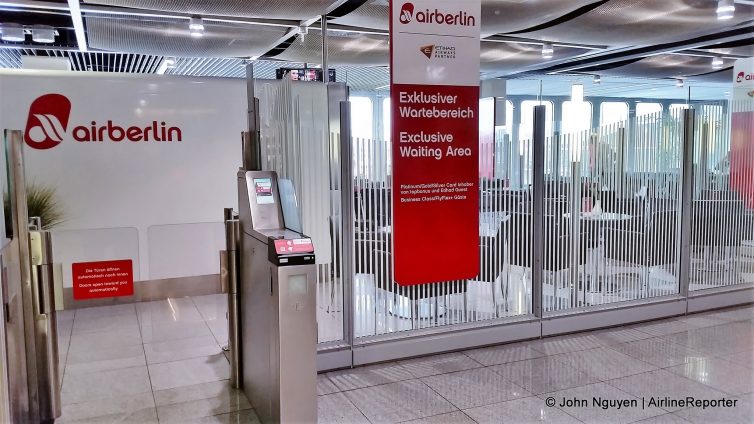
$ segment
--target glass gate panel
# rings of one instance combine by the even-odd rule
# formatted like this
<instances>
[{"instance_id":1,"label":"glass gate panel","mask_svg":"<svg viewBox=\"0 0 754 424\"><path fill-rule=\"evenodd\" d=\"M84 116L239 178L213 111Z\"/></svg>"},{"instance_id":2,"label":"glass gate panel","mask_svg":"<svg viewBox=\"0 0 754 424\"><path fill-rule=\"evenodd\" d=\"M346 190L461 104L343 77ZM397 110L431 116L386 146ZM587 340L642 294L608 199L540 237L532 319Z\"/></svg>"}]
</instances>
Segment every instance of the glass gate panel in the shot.
<instances>
[{"instance_id":1,"label":"glass gate panel","mask_svg":"<svg viewBox=\"0 0 754 424\"><path fill-rule=\"evenodd\" d=\"M631 301L678 293L678 242L677 231L680 221L680 166L683 124L679 110L673 113L646 114L626 120L610 123L591 130L548 138L546 161L546 181L544 205L545 247L544 259L543 310L550 314L579 308Z\"/></svg>"},{"instance_id":2,"label":"glass gate panel","mask_svg":"<svg viewBox=\"0 0 754 424\"><path fill-rule=\"evenodd\" d=\"M692 221L690 287L692 291L754 283L754 203L751 196L754 191L754 175L751 170L754 163L754 150L751 146L754 132L754 103L750 100L735 100L731 102L711 102L698 107L695 129L695 185L692 209Z\"/></svg>"}]
</instances>

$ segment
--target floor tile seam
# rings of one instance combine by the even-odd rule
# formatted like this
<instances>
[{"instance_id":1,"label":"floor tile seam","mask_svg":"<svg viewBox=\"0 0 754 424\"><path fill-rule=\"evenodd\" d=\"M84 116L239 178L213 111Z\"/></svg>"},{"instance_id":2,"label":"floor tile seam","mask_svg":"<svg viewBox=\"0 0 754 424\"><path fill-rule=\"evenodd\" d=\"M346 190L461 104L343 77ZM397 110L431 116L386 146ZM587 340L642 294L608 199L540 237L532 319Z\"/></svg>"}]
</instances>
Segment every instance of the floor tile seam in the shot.
<instances>
[{"instance_id":1,"label":"floor tile seam","mask_svg":"<svg viewBox=\"0 0 754 424\"><path fill-rule=\"evenodd\" d=\"M153 341L147 342L142 341L142 345L146 346L147 345L152 345L162 343L171 343L180 341L184 341L188 339L194 339L205 338L213 340L213 344L221 345L214 336L200 336L198 337L190 336L188 337L184 337L173 339L157 341ZM190 346L193 347L195 346Z\"/></svg>"},{"instance_id":2,"label":"floor tile seam","mask_svg":"<svg viewBox=\"0 0 754 424\"><path fill-rule=\"evenodd\" d=\"M75 314L74 312L74 317L71 321L71 333L69 337L68 343L66 348L65 359L63 366L62 375L60 381L60 390L62 394L62 388L65 381L66 372L67 368L68 360L68 356L70 352L71 341L73 334L73 322L75 319Z\"/></svg>"},{"instance_id":3,"label":"floor tile seam","mask_svg":"<svg viewBox=\"0 0 754 424\"><path fill-rule=\"evenodd\" d=\"M467 354L468 349L466 350L457 351L456 353L459 353L472 361L481 367L485 367L485 365L475 359Z\"/></svg>"},{"instance_id":4,"label":"floor tile seam","mask_svg":"<svg viewBox=\"0 0 754 424\"><path fill-rule=\"evenodd\" d=\"M425 382L420 379L416 379L433 393L440 397L440 398L444 400L456 410L448 412L440 413L436 414L425 417L420 417L416 419L422 419L443 414L446 413L450 413L458 411L460 411L460 408L441 394L435 390Z\"/></svg>"},{"instance_id":5,"label":"floor tile seam","mask_svg":"<svg viewBox=\"0 0 754 424\"><path fill-rule=\"evenodd\" d=\"M195 296L188 296L188 297L191 301L191 302L197 310L203 321L205 321L205 326L206 324L207 319L205 316L198 304L195 302L194 297Z\"/></svg>"},{"instance_id":6,"label":"floor tile seam","mask_svg":"<svg viewBox=\"0 0 754 424\"><path fill-rule=\"evenodd\" d=\"M494 374L498 375L505 381L523 390L527 395L516 397L502 401L505 402L511 400L521 399L527 397L531 397L533 394L521 386L501 376L497 373ZM459 411L462 411L463 409L454 403L448 399L424 381L423 379L419 379L422 383L426 385L431 390L448 402ZM472 409L472 408L488 406L499 402L493 402L466 408L465 409ZM424 378L437 377L435 376L429 376L427 377L422 377ZM447 375L452 373L442 374L440 375ZM463 372L462 370L457 372Z\"/></svg>"},{"instance_id":7,"label":"floor tile seam","mask_svg":"<svg viewBox=\"0 0 754 424\"><path fill-rule=\"evenodd\" d=\"M609 382L613 381L626 377L620 377L618 378L602 382L604 383L623 393L627 394L634 397L635 398L639 399L643 399L645 397L641 396L641 397L633 394L614 385ZM672 414L674 411L669 410L658 406L659 409L667 412ZM639 375L641 374L636 374L632 376ZM625 376L628 377L632 377L630 376ZM644 419L648 419L646 418L641 418ZM666 414L662 414L660 415L664 415Z\"/></svg>"},{"instance_id":8,"label":"floor tile seam","mask_svg":"<svg viewBox=\"0 0 754 424\"><path fill-rule=\"evenodd\" d=\"M609 346L606 346L606 348L618 353L626 356L634 360L651 367L655 368L655 370L660 368L660 367L656 365L633 356L627 353L622 352L615 349L613 349ZM640 374L644 372L642 372L637 373ZM650 372L648 371L643 371L646 372ZM635 374L630 374L633 375L637 375Z\"/></svg>"},{"instance_id":9,"label":"floor tile seam","mask_svg":"<svg viewBox=\"0 0 754 424\"><path fill-rule=\"evenodd\" d=\"M531 391L522 385L506 377L502 374L496 370L492 369L491 371L494 372L500 376L505 380L510 382L530 393L535 397L545 393L549 393L550 392L545 392L537 394L537 393ZM580 369L576 368L569 364L563 364L561 361L561 365L563 365L572 368L577 371L585 375L590 378L595 378L595 377L580 370ZM598 381L589 383L587 384L595 384L598 382L602 382L598 379ZM574 387L570 387L566 389L574 388ZM576 386L577 388L581 386Z\"/></svg>"},{"instance_id":10,"label":"floor tile seam","mask_svg":"<svg viewBox=\"0 0 754 424\"><path fill-rule=\"evenodd\" d=\"M224 346L223 341L219 340L208 323L208 321L213 321L218 319L216 319L206 320L206 319L202 321L212 336L222 348ZM226 325L228 328L228 338L229 336L229 321L226 316ZM229 340L226 340L226 342L229 346Z\"/></svg>"},{"instance_id":11,"label":"floor tile seam","mask_svg":"<svg viewBox=\"0 0 754 424\"><path fill-rule=\"evenodd\" d=\"M343 393L370 388L383 386L398 383L412 381L420 379L414 377L410 377L412 378L398 380L382 383L370 385L362 387L353 388L347 389L341 390L343 389L338 389L338 391L334 393Z\"/></svg>"},{"instance_id":12,"label":"floor tile seam","mask_svg":"<svg viewBox=\"0 0 754 424\"><path fill-rule=\"evenodd\" d=\"M450 414L458 412L463 413L463 414L474 422L477 423L477 422L466 415L463 411L463 410L458 409L460 410L449 412L445 412L437 414L435 414L425 417L414 419L412 419L401 421L395 424L404 424L409 423L416 420L424 420L433 418L448 414Z\"/></svg>"},{"instance_id":13,"label":"floor tile seam","mask_svg":"<svg viewBox=\"0 0 754 424\"><path fill-rule=\"evenodd\" d=\"M74 335L84 335L98 333L108 332L119 331L131 327L131 325L121 327L102 330L90 331L77 331L73 329L71 338ZM137 325L133 328L139 327L139 325Z\"/></svg>"},{"instance_id":14,"label":"floor tile seam","mask_svg":"<svg viewBox=\"0 0 754 424\"><path fill-rule=\"evenodd\" d=\"M722 389L717 388L694 379L690 378L685 375L674 372L669 369L671 368L675 368L688 365L688 361L686 363L674 365L666 367L661 368L661 369L671 373L686 380L688 380L694 383L700 384L707 388L718 391L729 396L741 396L738 394L734 394Z\"/></svg>"},{"instance_id":15,"label":"floor tile seam","mask_svg":"<svg viewBox=\"0 0 754 424\"><path fill-rule=\"evenodd\" d=\"M151 388L148 390L131 393L118 395L119 396L110 396L90 398L82 401L70 402L63 402L61 399L61 406L63 407L75 405L79 405L92 402L97 402L104 401L112 399L113 400L118 400L124 397L130 397L145 394L151 392Z\"/></svg>"},{"instance_id":16,"label":"floor tile seam","mask_svg":"<svg viewBox=\"0 0 754 424\"><path fill-rule=\"evenodd\" d=\"M245 411L252 410L256 413L252 405L245 407L241 407L231 410L227 412L216 413L210 413L209 415L199 416L193 416L189 419L197 419L202 418L215 417L237 413ZM193 401L185 401L187 402L182 402L174 404L163 405L159 406L155 406L155 407L159 415L159 409L168 406L172 406L179 405L182 403L188 403ZM165 420L164 422L180 423L180 421L175 421ZM162 419L161 421L158 416L158 421L163 422Z\"/></svg>"},{"instance_id":17,"label":"floor tile seam","mask_svg":"<svg viewBox=\"0 0 754 424\"><path fill-rule=\"evenodd\" d=\"M382 424L378 421L376 422L371 420L361 408L354 402L348 397L346 393L368 388L377 387L378 386L370 386L362 388L333 393L326 395L320 395L325 396L337 394L342 394L345 399L370 423L375 424ZM387 384L393 384L391 383L382 384L378 385L379 386L383 386ZM417 419L421 419L425 417L414 418ZM402 380L405 381L413 381L411 380Z\"/></svg>"},{"instance_id":18,"label":"floor tile seam","mask_svg":"<svg viewBox=\"0 0 754 424\"><path fill-rule=\"evenodd\" d=\"M144 356L145 366L149 382L150 394L151 392L153 402L153 406L155 410L155 416L157 419L158 423L160 422L156 399L154 393L154 387L152 383L151 373L149 368L149 364L147 360L146 354L146 350L144 346L144 342L142 330L137 313L137 319L139 335L142 342L142 353ZM136 307L133 308L136 309Z\"/></svg>"},{"instance_id":19,"label":"floor tile seam","mask_svg":"<svg viewBox=\"0 0 754 424\"><path fill-rule=\"evenodd\" d=\"M148 370L148 365L133 365L131 366L124 367L122 368L118 368L110 370L104 370L92 372L86 372L81 375L84 375L100 373L104 373L114 371L121 371L139 368L147 368Z\"/></svg>"},{"instance_id":20,"label":"floor tile seam","mask_svg":"<svg viewBox=\"0 0 754 424\"><path fill-rule=\"evenodd\" d=\"M523 397L506 401L496 403L494 404L509 402L517 400L520 400L532 398L540 402L544 401L544 399L540 397L546 394L550 394L555 393L559 391L565 390L569 390L585 386L576 386L578 387L567 388L550 392L543 393L539 394L532 394L532 396ZM555 406L553 408L561 412L575 420L580 423L585 423L573 415L564 410L559 407ZM595 382L590 384L596 384ZM467 409L473 409L472 407Z\"/></svg>"}]
</instances>

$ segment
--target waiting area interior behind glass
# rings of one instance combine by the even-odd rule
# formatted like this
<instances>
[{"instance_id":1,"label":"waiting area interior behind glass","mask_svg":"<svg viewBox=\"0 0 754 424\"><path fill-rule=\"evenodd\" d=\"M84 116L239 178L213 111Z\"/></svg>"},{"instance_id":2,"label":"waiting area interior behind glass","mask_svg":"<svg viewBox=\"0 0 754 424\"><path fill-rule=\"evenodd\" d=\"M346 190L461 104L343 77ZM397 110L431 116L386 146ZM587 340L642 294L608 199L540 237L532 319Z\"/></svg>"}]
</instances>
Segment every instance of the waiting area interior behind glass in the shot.
<instances>
[{"instance_id":1,"label":"waiting area interior behind glass","mask_svg":"<svg viewBox=\"0 0 754 424\"><path fill-rule=\"evenodd\" d=\"M754 203L752 96L734 97L735 65L753 56L754 5L746 0L663 1L482 1L478 232L479 274L472 279L403 286L395 281L393 156L387 2L318 0L290 5L257 2L235 5L188 0L185 5L71 0L66 4L12 0L0 6L0 78L65 73L94 78L112 78L112 87L142 78L145 97L134 106L138 118L157 111L171 118L172 109L155 99L182 83L252 94L258 99L259 159L263 171L275 171L297 197L302 232L312 237L316 255L317 387L319 422L613 422L751 422L754 410ZM216 204L216 215L174 219L167 205L150 224L63 222L50 230L55 263L63 264L51 297L57 316L61 422L258 422L247 396L229 383L233 363L229 350L227 264L217 257L228 248L221 210L239 203L234 192L227 204ZM103 300L76 300L71 272L73 264L127 258L132 261L136 295ZM546 399L688 397L734 399L739 407L707 410L669 404L623 411L545 404ZM219 173L212 148L201 159L166 171L149 183L183 185L185 174ZM65 168L25 146L28 187L43 179L37 170ZM138 186L102 200L103 207L139 208ZM332 84L292 79L291 68L308 72L332 68ZM235 191L235 171L245 158L235 137L220 148L236 155L227 183ZM228 115L245 115L252 105L227 96ZM152 160L168 153L166 146L132 144ZM40 41L39 25L54 27L53 43ZM209 176L191 189L198 194L216 184ZM15 114L13 105L2 103L0 122ZM29 70L47 61L68 70ZM62 175L57 182L65 194L77 192ZM11 199L13 174L2 180ZM185 186L164 197L186 195ZM203 107L183 105L199 116ZM12 168L11 147L4 157Z\"/></svg>"}]
</instances>

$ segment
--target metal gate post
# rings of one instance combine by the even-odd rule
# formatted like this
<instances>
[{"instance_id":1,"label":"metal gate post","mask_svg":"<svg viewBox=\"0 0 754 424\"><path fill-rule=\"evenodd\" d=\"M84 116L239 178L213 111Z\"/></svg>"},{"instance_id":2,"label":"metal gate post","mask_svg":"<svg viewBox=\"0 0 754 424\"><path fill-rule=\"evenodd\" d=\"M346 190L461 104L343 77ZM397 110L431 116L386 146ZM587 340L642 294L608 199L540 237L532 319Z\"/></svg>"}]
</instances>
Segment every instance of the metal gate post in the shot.
<instances>
[{"instance_id":1,"label":"metal gate post","mask_svg":"<svg viewBox=\"0 0 754 424\"><path fill-rule=\"evenodd\" d=\"M340 172L341 215L342 237L341 242L343 254L342 263L343 307L344 340L352 349L354 340L353 310L353 300L354 254L354 201L353 170L351 130L350 101L342 101L340 105Z\"/></svg>"},{"instance_id":2,"label":"metal gate post","mask_svg":"<svg viewBox=\"0 0 754 424\"><path fill-rule=\"evenodd\" d=\"M543 209L545 176L545 158L546 140L545 131L546 107L541 105L534 107L533 134L532 145L533 167L532 210L532 311L535 316L542 318L542 297L544 246L544 213Z\"/></svg>"},{"instance_id":3,"label":"metal gate post","mask_svg":"<svg viewBox=\"0 0 754 424\"><path fill-rule=\"evenodd\" d=\"M691 240L694 176L694 140L695 110L690 108L683 111L682 154L681 181L679 209L681 215L677 234L678 244L678 277L680 294L688 298L690 279L690 244Z\"/></svg>"}]
</instances>

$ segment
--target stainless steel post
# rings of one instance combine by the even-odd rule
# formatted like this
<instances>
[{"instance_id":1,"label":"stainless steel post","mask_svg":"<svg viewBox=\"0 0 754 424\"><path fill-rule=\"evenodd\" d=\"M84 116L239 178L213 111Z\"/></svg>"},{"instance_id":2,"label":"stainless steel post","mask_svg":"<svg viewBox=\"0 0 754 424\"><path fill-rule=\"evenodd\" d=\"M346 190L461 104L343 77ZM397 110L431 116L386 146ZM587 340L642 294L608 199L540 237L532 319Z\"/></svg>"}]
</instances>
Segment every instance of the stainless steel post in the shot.
<instances>
[{"instance_id":1,"label":"stainless steel post","mask_svg":"<svg viewBox=\"0 0 754 424\"><path fill-rule=\"evenodd\" d=\"M680 217L678 228L678 270L679 292L684 297L688 296L690 280L690 245L691 241L694 173L694 132L695 110L690 108L683 111L682 156L680 199L679 205Z\"/></svg>"},{"instance_id":2,"label":"stainless steel post","mask_svg":"<svg viewBox=\"0 0 754 424\"><path fill-rule=\"evenodd\" d=\"M544 213L543 209L544 193L544 181L546 140L545 136L546 110L545 106L534 106L533 134L532 145L533 167L532 208L532 306L533 315L542 318L542 294L544 246Z\"/></svg>"},{"instance_id":3,"label":"stainless steel post","mask_svg":"<svg viewBox=\"0 0 754 424\"><path fill-rule=\"evenodd\" d=\"M230 219L225 221L226 241L226 257L227 265L226 269L228 285L228 326L229 330L228 341L230 357L229 359L231 372L230 375L230 381L233 388L241 388L242 382L241 372L242 374L240 331L239 289L240 265L239 253L240 223L239 219Z\"/></svg>"},{"instance_id":4,"label":"stainless steel post","mask_svg":"<svg viewBox=\"0 0 754 424\"><path fill-rule=\"evenodd\" d=\"M328 30L327 15L321 15L322 56L322 60L323 82L328 85L329 81L329 72L328 65L329 67L328 48Z\"/></svg>"},{"instance_id":5,"label":"stainless steel post","mask_svg":"<svg viewBox=\"0 0 754 424\"><path fill-rule=\"evenodd\" d=\"M259 117L259 99L255 97L255 93L253 67L253 63L247 63L246 68L247 98L247 117L248 131L242 134L242 159L243 161L242 168L246 170L261 170L261 139Z\"/></svg>"},{"instance_id":6,"label":"stainless steel post","mask_svg":"<svg viewBox=\"0 0 754 424\"><path fill-rule=\"evenodd\" d=\"M51 422L61 415L61 409L60 388L56 315L54 300L54 268L52 254L51 234L46 231L30 231L29 236L29 244L32 288L37 292L36 297L38 301L35 319L37 346L38 346L37 357L39 409L40 422Z\"/></svg>"},{"instance_id":7,"label":"stainless steel post","mask_svg":"<svg viewBox=\"0 0 754 424\"><path fill-rule=\"evenodd\" d=\"M9 147L10 185L9 196L13 198L12 205L12 217L14 230L18 233L13 235L19 242L19 256L24 334L26 361L26 374L28 385L28 412L29 420L33 422L41 421L38 372L44 372L38 369L37 356L41 348L38 344L36 324L36 313L39 309L38 291L32 286L29 247L28 215L23 154L23 136L21 131L13 130L7 132Z\"/></svg>"},{"instance_id":8,"label":"stainless steel post","mask_svg":"<svg viewBox=\"0 0 754 424\"><path fill-rule=\"evenodd\" d=\"M580 216L582 199L581 184L581 163L575 160L571 165L571 206L570 210L571 218L571 246L570 275L572 292L571 293L571 308L578 307L579 273L579 255L581 254L580 223ZM583 288L584 292L583 302L586 303L586 294L587 288L586 281Z\"/></svg>"},{"instance_id":9,"label":"stainless steel post","mask_svg":"<svg viewBox=\"0 0 754 424\"><path fill-rule=\"evenodd\" d=\"M352 290L354 271L354 227L353 223L354 199L352 168L352 155L350 102L344 100L340 105L340 139L341 191L342 246L343 256L342 263L343 305L344 335L345 341L349 346L353 346L354 336L354 329L352 316L353 300Z\"/></svg>"}]
</instances>

